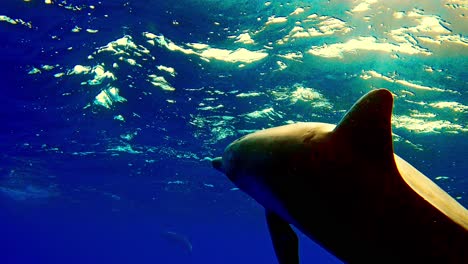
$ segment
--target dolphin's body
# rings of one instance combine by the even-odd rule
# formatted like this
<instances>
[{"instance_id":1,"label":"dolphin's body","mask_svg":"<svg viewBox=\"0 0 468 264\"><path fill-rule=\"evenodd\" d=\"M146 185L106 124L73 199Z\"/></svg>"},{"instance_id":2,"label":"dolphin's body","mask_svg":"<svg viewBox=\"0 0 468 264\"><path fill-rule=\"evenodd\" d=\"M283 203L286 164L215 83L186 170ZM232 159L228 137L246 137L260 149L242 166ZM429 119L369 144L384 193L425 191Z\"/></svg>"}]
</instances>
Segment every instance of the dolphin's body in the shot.
<instances>
[{"instance_id":1,"label":"dolphin's body","mask_svg":"<svg viewBox=\"0 0 468 264\"><path fill-rule=\"evenodd\" d=\"M245 136L233 142L226 148L222 157L213 159L212 165L224 174L242 190L265 207L268 226L279 264L299 264L297 236L289 225L291 224L344 262L355 263L468 263L468 211L453 198L411 165L393 153L391 122L393 98L389 90L381 89L369 92L352 107L337 126L323 123L298 123L262 130Z\"/></svg>"}]
</instances>

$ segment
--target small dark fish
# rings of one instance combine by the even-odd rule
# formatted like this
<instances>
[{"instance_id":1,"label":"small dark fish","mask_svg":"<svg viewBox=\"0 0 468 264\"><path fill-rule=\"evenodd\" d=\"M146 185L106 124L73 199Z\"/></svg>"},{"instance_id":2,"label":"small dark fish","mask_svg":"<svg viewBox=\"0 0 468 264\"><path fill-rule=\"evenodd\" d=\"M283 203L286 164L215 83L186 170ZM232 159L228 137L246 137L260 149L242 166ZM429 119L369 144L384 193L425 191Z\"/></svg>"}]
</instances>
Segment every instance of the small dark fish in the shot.
<instances>
[{"instance_id":1,"label":"small dark fish","mask_svg":"<svg viewBox=\"0 0 468 264\"><path fill-rule=\"evenodd\" d=\"M176 246L181 248L186 254L191 255L192 253L192 244L189 239L185 236L175 232L169 231L165 231L160 234L163 238Z\"/></svg>"}]
</instances>

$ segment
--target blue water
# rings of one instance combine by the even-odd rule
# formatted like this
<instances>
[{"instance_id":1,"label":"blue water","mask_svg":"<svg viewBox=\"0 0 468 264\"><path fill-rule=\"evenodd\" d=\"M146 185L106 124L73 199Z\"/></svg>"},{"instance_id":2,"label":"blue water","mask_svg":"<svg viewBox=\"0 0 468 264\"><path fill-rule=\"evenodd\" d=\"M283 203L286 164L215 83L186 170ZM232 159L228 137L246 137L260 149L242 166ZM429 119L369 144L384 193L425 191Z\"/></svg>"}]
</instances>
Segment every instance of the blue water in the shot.
<instances>
[{"instance_id":1,"label":"blue water","mask_svg":"<svg viewBox=\"0 0 468 264\"><path fill-rule=\"evenodd\" d=\"M414 4L397 1L244 1L191 0L169 1L66 1L7 1L0 8L0 65L2 102L0 110L0 263L276 263L261 207L211 167L208 157L219 156L229 142L249 132L297 121L338 122L344 113L360 96L374 88L387 88L395 94L393 126L395 151L434 181L466 207L468 203L468 155L468 98L466 4L453 1ZM340 263L336 258L300 234L302 263ZM113 75L99 78L99 67ZM88 70L72 72L78 64Z\"/></svg>"}]
</instances>

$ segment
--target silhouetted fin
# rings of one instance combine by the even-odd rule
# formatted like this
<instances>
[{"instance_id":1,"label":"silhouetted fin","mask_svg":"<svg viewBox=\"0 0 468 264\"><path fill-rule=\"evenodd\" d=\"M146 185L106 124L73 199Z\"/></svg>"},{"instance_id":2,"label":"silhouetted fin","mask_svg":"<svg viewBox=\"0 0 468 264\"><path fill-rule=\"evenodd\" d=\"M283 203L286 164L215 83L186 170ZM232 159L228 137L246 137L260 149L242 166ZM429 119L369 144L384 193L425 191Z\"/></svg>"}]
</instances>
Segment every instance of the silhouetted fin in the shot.
<instances>
[{"instance_id":1,"label":"silhouetted fin","mask_svg":"<svg viewBox=\"0 0 468 264\"><path fill-rule=\"evenodd\" d=\"M393 96L387 89L378 89L370 92L357 101L347 113L334 130L335 135L348 142L354 147L354 151L358 151L369 157L375 157L384 160L393 160L393 148L391 126L391 119L393 103Z\"/></svg>"},{"instance_id":2,"label":"silhouetted fin","mask_svg":"<svg viewBox=\"0 0 468 264\"><path fill-rule=\"evenodd\" d=\"M298 243L298 239L296 233L292 230L291 226L278 215L270 211L266 210L266 218L270 234L279 264L299 264Z\"/></svg>"}]
</instances>

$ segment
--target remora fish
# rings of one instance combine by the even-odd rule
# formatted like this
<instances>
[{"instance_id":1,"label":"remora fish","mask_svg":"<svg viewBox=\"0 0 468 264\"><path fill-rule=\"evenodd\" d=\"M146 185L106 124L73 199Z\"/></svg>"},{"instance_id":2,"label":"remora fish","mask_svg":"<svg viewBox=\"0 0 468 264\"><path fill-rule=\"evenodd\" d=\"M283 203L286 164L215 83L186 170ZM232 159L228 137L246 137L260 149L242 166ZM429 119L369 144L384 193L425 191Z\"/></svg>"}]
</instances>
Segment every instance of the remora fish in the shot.
<instances>
[{"instance_id":1,"label":"remora fish","mask_svg":"<svg viewBox=\"0 0 468 264\"><path fill-rule=\"evenodd\" d=\"M393 97L387 89L372 90L360 99L348 112L337 126L323 123L298 123L262 130L245 136L231 143L225 150L223 156L212 160L213 167L222 172L242 190L252 197L266 209L266 219L277 258L280 264L299 264L298 239L290 223L344 262L355 263L468 263L468 211L454 199L428 178L393 152L391 125Z\"/></svg>"}]
</instances>

